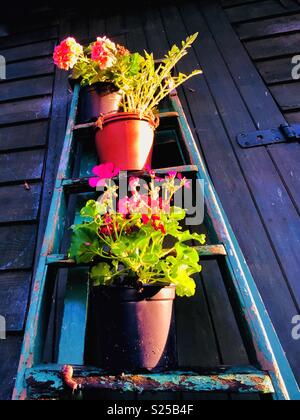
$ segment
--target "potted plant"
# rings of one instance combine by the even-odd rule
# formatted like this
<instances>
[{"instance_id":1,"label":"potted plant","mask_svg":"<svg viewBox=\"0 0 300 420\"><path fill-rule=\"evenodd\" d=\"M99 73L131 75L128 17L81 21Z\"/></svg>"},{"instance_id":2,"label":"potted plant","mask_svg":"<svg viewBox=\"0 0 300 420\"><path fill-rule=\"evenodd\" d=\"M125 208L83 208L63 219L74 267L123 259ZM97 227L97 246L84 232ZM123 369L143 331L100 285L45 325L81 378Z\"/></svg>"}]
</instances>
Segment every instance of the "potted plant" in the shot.
<instances>
[{"instance_id":1,"label":"potted plant","mask_svg":"<svg viewBox=\"0 0 300 420\"><path fill-rule=\"evenodd\" d=\"M59 44L55 49L53 57L56 65L61 69L67 71L72 69L71 80L80 82L82 87L81 91L79 107L79 119L81 123L96 121L100 115L104 115L115 112L119 110L122 97L118 89L114 83L114 74L117 70L119 64L123 57L130 54L126 48L113 42L105 37L98 37L96 41L84 48L73 37L68 37Z\"/></svg>"},{"instance_id":2,"label":"potted plant","mask_svg":"<svg viewBox=\"0 0 300 420\"><path fill-rule=\"evenodd\" d=\"M125 47L117 45L107 38L97 38L97 41L84 48L73 38L68 38L55 48L54 61L61 69L67 70L72 69L72 79L80 80L85 90L80 102L81 123L91 120L97 120L96 144L100 163L112 162L122 170L141 170L151 165L154 137L154 132L159 124L157 108L160 102L171 92L190 78L203 72L198 69L187 75L181 73L177 76L173 76L173 70L178 63L186 54L199 34L195 34L183 41L181 47L174 45L158 65L152 54L130 53Z\"/></svg>"},{"instance_id":3,"label":"potted plant","mask_svg":"<svg viewBox=\"0 0 300 420\"><path fill-rule=\"evenodd\" d=\"M122 371L129 369L142 369L155 370L175 367L176 355L174 320L174 305L175 293L179 296L194 296L196 286L192 276L201 271L198 252L187 244L190 240L205 244L205 236L184 230L181 226L186 214L184 210L173 205L172 200L177 191L184 187L189 187L189 181L172 171L165 179L158 179L153 171L150 171L150 181L142 192L142 182L136 178L129 179L130 194L118 200L117 210L115 204L118 188L112 180L119 172L111 163L94 167L94 174L98 176L90 180L90 186L103 187L104 192L97 201L89 201L81 211L82 223L72 226L73 233L69 256L78 262L91 264L90 277L89 335L92 339L92 362L104 368Z\"/></svg>"},{"instance_id":4,"label":"potted plant","mask_svg":"<svg viewBox=\"0 0 300 420\"><path fill-rule=\"evenodd\" d=\"M180 73L174 77L172 72L179 61L185 56L197 37L197 33L183 41L181 47L174 45L158 66L153 54L145 52L143 56L138 53L124 55L114 70L113 80L122 95L121 111L112 115L101 116L97 122L98 130L96 134L96 144L100 162L112 162L122 170L141 170L151 163L154 139L154 132L159 124L157 109L159 103L175 89L193 76L201 74L202 70L196 70L188 75Z\"/></svg>"}]
</instances>

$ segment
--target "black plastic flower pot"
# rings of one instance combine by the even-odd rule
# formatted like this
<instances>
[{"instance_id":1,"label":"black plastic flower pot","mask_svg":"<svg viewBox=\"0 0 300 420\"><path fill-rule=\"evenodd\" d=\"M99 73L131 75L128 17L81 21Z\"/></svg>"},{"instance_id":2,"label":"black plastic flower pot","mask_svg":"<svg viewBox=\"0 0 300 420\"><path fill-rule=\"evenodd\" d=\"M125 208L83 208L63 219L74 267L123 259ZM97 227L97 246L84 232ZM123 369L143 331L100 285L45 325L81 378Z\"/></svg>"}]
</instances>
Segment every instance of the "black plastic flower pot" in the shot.
<instances>
[{"instance_id":1,"label":"black plastic flower pot","mask_svg":"<svg viewBox=\"0 0 300 420\"><path fill-rule=\"evenodd\" d=\"M122 98L118 90L113 84L109 83L99 83L89 86L82 87L80 94L79 105L79 115L78 113L79 123L82 124L97 121L100 115L107 115L113 113L118 112L120 107L120 103Z\"/></svg>"},{"instance_id":2,"label":"black plastic flower pot","mask_svg":"<svg viewBox=\"0 0 300 420\"><path fill-rule=\"evenodd\" d=\"M91 289L89 303L89 314L86 349L86 362L113 372L136 371L146 370L154 372L177 368L177 355L174 308L175 294L175 287L145 286L142 290L138 291L132 288L110 287L96 287Z\"/></svg>"}]
</instances>

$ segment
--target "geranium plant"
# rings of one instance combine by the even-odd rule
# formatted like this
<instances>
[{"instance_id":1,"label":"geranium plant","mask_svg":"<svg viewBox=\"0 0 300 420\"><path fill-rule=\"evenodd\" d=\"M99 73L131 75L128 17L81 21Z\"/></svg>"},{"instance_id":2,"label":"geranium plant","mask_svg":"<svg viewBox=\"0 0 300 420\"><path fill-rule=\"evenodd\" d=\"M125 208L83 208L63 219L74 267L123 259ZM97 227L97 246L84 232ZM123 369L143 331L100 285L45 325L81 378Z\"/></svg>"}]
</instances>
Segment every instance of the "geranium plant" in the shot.
<instances>
[{"instance_id":1,"label":"geranium plant","mask_svg":"<svg viewBox=\"0 0 300 420\"><path fill-rule=\"evenodd\" d=\"M179 189L189 186L189 181L173 171L164 179L158 179L153 171L149 171L151 180L144 194L141 190L141 181L137 178L130 178L129 183L131 192L129 196L118 200L117 212L115 204L118 194L118 188L111 179L119 173L110 163L94 168L95 178L90 179L90 186L103 186L104 192L97 201L91 199L81 211L82 223L72 226L73 233L69 256L79 263L88 263L92 264L90 276L94 286L124 286L138 288L144 285L175 285L178 296L191 296L195 294L196 285L192 276L201 271L201 267L197 250L186 243L192 240L200 244L205 244L205 236L182 229L181 222L185 219L186 211L172 205L172 199Z\"/></svg>"},{"instance_id":2,"label":"geranium plant","mask_svg":"<svg viewBox=\"0 0 300 420\"><path fill-rule=\"evenodd\" d=\"M176 76L172 76L172 71L180 60L185 56L199 34L197 33L184 40L179 48L175 44L158 65L153 55L146 52L142 55L138 53L131 53L123 46L116 44L106 37L98 37L96 41L85 48L76 42L74 38L69 37L54 49L54 63L63 70L72 70L72 78L80 80L82 85L91 85L98 82L106 82L113 83L120 91L123 97L121 107L124 112L140 114L140 118L147 117L154 118L155 109L164 98L173 90L195 75L201 74L202 70L196 70L188 75L180 73Z\"/></svg>"},{"instance_id":3,"label":"geranium plant","mask_svg":"<svg viewBox=\"0 0 300 420\"><path fill-rule=\"evenodd\" d=\"M100 82L114 83L116 73L118 72L124 58L125 57L130 55L129 51L123 46L115 43L106 37L98 37L96 41L85 47L81 46L73 37L68 37L56 47L53 56L55 64L62 70L72 70L72 78L80 81L82 86L91 85Z\"/></svg>"}]
</instances>

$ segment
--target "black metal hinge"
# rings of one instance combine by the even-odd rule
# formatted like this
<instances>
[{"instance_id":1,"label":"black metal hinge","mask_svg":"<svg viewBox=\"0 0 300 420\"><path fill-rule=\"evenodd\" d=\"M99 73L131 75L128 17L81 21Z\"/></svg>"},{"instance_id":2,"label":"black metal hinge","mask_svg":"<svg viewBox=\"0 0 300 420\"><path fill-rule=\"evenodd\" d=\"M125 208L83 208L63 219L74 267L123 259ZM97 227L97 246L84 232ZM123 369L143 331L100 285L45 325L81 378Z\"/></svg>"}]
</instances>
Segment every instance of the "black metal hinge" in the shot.
<instances>
[{"instance_id":1,"label":"black metal hinge","mask_svg":"<svg viewBox=\"0 0 300 420\"><path fill-rule=\"evenodd\" d=\"M237 137L237 141L240 146L244 148L249 148L269 145L281 143L288 143L298 141L300 141L300 124L291 125L287 124L282 124L278 129L274 129L258 131L247 133L240 133Z\"/></svg>"}]
</instances>

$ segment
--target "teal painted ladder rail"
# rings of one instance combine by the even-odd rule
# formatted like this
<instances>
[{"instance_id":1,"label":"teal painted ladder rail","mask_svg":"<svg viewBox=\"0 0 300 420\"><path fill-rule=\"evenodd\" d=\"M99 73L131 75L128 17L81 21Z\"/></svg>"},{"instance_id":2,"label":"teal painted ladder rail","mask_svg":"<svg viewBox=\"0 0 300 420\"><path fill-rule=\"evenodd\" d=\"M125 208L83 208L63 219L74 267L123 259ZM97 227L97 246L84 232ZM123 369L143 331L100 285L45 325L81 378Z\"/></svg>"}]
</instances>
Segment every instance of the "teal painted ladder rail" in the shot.
<instances>
[{"instance_id":1,"label":"teal painted ladder rail","mask_svg":"<svg viewBox=\"0 0 300 420\"><path fill-rule=\"evenodd\" d=\"M35 279L17 378L13 396L14 400L35 399L63 399L70 391L70 378L63 374L63 365L71 365L74 369L71 385L77 392L106 389L120 391L142 392L146 391L231 392L266 394L277 400L300 400L300 391L251 274L216 193L193 136L176 92L169 96L167 111L161 113L162 125L176 127L180 154L185 165L174 169L204 181L205 215L204 223L208 230L212 243L206 246L196 248L203 259L213 259L218 261L233 305L237 310L237 316L241 330L244 334L247 350L252 366L238 367L223 367L208 371L197 369L182 369L177 372L167 372L152 374L141 372L129 372L120 376L84 365L85 332L87 315L88 277L88 267L78 266L62 252L62 245L67 230L70 225L69 214L69 199L71 195L77 197L77 210L91 194L96 194L89 188L87 178L96 162L94 153L85 150L85 142L80 142L79 138L89 134L92 124L76 126L77 108L80 90L79 85L75 86L63 151L57 177L46 231ZM45 343L48 335L47 327L51 312L51 300L55 286L55 278L59 269L67 269L68 279L65 293L63 315L60 325L59 348L55 364L43 364ZM78 144L83 149L79 163L75 159ZM73 178L75 168L79 169L79 177ZM168 168L159 170L162 174L171 170ZM75 220L79 220L79 212L75 210ZM169 141L162 137L161 141Z\"/></svg>"}]
</instances>

